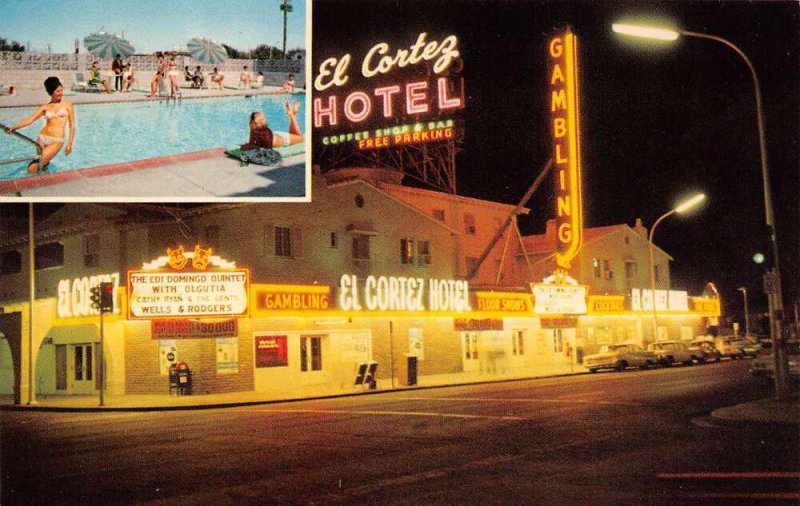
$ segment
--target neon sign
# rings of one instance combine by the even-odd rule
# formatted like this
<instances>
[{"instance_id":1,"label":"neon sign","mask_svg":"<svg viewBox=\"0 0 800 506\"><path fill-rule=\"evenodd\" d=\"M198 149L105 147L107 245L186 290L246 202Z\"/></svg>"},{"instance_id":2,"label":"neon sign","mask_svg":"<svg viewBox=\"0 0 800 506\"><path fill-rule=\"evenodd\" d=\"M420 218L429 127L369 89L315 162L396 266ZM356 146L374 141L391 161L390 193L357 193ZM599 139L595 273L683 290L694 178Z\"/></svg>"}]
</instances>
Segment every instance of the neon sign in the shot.
<instances>
[{"instance_id":1,"label":"neon sign","mask_svg":"<svg viewBox=\"0 0 800 506\"><path fill-rule=\"evenodd\" d=\"M90 289L98 285L102 282L112 282L114 286L114 308L113 313L117 314L120 313L119 301L117 295L117 289L119 286L120 273L111 273L71 279L63 279L59 281L57 291L58 295L57 308L57 314L59 318L65 318L95 315L100 315L99 310L93 308L91 304L90 295Z\"/></svg>"},{"instance_id":2,"label":"neon sign","mask_svg":"<svg viewBox=\"0 0 800 506\"><path fill-rule=\"evenodd\" d=\"M472 310L469 299L469 287L467 281L387 276L368 276L362 284L356 275L346 274L341 276L338 297L339 309L346 311L420 311L467 312Z\"/></svg>"},{"instance_id":3,"label":"neon sign","mask_svg":"<svg viewBox=\"0 0 800 506\"><path fill-rule=\"evenodd\" d=\"M556 172L556 194L557 244L556 263L560 268L569 269L571 260L577 255L581 245L583 221L582 216L581 174L577 53L577 39L568 28L564 34L552 38L549 45L550 67L549 79L550 93L550 106L554 144L554 157Z\"/></svg>"},{"instance_id":4,"label":"neon sign","mask_svg":"<svg viewBox=\"0 0 800 506\"><path fill-rule=\"evenodd\" d=\"M385 41L374 45L364 56L358 83L353 85L349 73L353 58L351 54L326 59L320 65L314 83L316 93L331 89L325 96L316 96L313 100L313 126L317 129L351 126L361 130L320 136L324 146L355 142L360 150L378 149L409 144L448 140L455 137L454 120L446 118L431 122L419 120L424 116L452 113L464 106L464 93L461 81L441 74L459 72L451 68L460 57L456 35L448 35L441 42L427 39L427 32L418 34L416 41L407 48L393 51ZM413 118L411 124L374 129L364 126L382 121L399 122L405 118ZM416 65L420 67L419 72L413 73L405 80L383 77L396 72L411 72ZM380 84L369 86L372 78L381 80ZM344 86L350 87L347 93L337 93Z\"/></svg>"}]
</instances>

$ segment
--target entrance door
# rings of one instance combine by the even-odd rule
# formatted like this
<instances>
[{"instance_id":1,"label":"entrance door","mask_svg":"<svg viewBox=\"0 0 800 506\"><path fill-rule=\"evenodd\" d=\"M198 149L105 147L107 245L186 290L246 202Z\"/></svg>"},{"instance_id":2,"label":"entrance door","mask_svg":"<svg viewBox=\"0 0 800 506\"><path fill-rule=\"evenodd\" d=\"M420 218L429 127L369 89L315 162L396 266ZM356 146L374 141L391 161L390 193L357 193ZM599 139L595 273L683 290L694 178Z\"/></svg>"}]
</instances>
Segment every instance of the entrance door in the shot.
<instances>
[{"instance_id":1,"label":"entrance door","mask_svg":"<svg viewBox=\"0 0 800 506\"><path fill-rule=\"evenodd\" d=\"M94 345L90 343L84 344L70 345L71 373L72 384L71 393L76 394L94 394L96 390L95 385L95 366Z\"/></svg>"}]
</instances>

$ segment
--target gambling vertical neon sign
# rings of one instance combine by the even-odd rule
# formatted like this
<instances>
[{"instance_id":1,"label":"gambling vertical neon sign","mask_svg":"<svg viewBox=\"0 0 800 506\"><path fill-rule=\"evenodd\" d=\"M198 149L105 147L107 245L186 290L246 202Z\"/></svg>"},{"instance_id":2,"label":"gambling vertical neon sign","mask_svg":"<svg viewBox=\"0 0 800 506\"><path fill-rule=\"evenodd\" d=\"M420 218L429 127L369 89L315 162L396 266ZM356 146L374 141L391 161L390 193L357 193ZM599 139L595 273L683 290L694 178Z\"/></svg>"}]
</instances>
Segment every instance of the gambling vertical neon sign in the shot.
<instances>
[{"instance_id":1,"label":"gambling vertical neon sign","mask_svg":"<svg viewBox=\"0 0 800 506\"><path fill-rule=\"evenodd\" d=\"M556 262L559 268L568 269L571 261L577 254L581 246L583 225L582 216L581 173L579 129L579 109L577 55L577 40L568 27L564 34L553 37L550 41L548 49L551 64L549 73L550 105L554 146L554 157L556 172L556 205L557 245Z\"/></svg>"}]
</instances>

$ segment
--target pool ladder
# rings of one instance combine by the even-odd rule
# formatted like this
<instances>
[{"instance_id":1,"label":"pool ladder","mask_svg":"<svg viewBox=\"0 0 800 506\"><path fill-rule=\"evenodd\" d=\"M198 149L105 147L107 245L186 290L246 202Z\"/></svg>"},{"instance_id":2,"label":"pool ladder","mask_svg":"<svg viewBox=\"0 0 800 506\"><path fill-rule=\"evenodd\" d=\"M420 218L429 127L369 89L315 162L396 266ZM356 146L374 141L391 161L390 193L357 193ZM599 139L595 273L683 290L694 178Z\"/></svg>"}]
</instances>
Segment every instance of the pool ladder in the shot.
<instances>
[{"instance_id":1,"label":"pool ladder","mask_svg":"<svg viewBox=\"0 0 800 506\"><path fill-rule=\"evenodd\" d=\"M11 134L33 145L36 149L36 155L32 157L25 157L6 160L0 160L0 165L24 162L36 162L37 166L37 173L42 171L41 161L42 157L42 148L38 143L29 137L16 131L10 133ZM11 127L9 127L0 123L0 129L5 130Z\"/></svg>"}]
</instances>

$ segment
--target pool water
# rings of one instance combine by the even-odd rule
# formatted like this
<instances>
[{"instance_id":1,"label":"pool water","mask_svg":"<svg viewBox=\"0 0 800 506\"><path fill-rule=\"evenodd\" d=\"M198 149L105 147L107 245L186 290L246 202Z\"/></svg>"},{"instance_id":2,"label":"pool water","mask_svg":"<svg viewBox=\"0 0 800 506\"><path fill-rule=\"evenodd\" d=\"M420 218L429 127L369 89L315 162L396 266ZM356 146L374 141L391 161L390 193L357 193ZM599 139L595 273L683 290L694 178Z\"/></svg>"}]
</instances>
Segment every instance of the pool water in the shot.
<instances>
[{"instance_id":1,"label":"pool water","mask_svg":"<svg viewBox=\"0 0 800 506\"><path fill-rule=\"evenodd\" d=\"M66 157L63 147L48 166L48 173L65 171L223 147L228 148L247 142L249 134L249 115L255 111L264 111L271 129L286 132L290 123L283 110L287 95L261 96L197 99L186 99L178 101L156 101L74 105L76 130L72 153ZM33 145L0 131L0 161L33 155ZM11 126L19 122L34 112L37 108L0 108L0 123ZM0 165L0 181L28 176L26 163ZM19 131L35 140L45 121L41 119ZM305 96L297 94L290 99L300 101L301 106L297 116L300 128L304 130Z\"/></svg>"}]
</instances>

